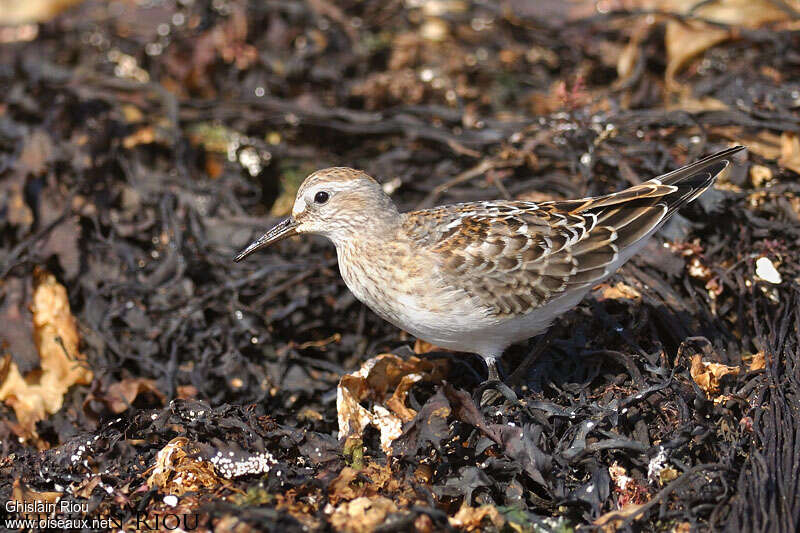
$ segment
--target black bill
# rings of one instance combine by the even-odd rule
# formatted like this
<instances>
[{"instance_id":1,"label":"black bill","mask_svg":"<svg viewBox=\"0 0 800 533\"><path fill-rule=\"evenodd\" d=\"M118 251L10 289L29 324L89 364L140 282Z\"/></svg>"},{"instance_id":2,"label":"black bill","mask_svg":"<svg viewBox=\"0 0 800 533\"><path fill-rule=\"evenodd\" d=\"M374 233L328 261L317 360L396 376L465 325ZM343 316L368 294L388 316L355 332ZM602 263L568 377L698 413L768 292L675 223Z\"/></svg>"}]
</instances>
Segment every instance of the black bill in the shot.
<instances>
[{"instance_id":1,"label":"black bill","mask_svg":"<svg viewBox=\"0 0 800 533\"><path fill-rule=\"evenodd\" d=\"M296 228L298 224L293 218L287 218L279 223L258 239L248 246L234 258L234 262L239 262L254 252L270 245L297 234Z\"/></svg>"}]
</instances>

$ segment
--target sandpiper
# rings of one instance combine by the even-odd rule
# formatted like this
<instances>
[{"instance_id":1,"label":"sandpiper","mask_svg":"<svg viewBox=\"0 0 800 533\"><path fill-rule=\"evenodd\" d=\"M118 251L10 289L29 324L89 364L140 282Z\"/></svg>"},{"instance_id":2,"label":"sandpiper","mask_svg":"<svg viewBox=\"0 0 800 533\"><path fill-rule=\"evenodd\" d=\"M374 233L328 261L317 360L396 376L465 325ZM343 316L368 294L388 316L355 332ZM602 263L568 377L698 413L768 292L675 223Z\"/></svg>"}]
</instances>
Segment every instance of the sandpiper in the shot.
<instances>
[{"instance_id":1,"label":"sandpiper","mask_svg":"<svg viewBox=\"0 0 800 533\"><path fill-rule=\"evenodd\" d=\"M728 167L731 156L745 148L739 145L624 190L609 195L565 201L534 202L497 200L455 204L401 214L378 182L360 170L341 167L322 169L309 175L298 190L291 216L275 226L236 256L237 263L255 251L294 235L308 233L326 236L336 247L341 275L354 295L381 317L417 337L443 348L480 354L487 364L489 381L499 380L496 362L509 345L542 333L558 316L576 305L592 287L609 277L641 247L677 209L701 195Z\"/></svg>"}]
</instances>

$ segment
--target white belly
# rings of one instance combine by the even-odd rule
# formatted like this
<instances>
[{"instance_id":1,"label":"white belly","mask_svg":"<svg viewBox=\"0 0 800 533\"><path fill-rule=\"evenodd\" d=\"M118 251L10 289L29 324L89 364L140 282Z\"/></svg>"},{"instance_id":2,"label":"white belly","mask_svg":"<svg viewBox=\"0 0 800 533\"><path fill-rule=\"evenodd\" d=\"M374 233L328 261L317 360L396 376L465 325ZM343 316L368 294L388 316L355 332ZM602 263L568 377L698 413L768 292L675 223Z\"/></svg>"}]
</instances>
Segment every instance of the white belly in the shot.
<instances>
[{"instance_id":1,"label":"white belly","mask_svg":"<svg viewBox=\"0 0 800 533\"><path fill-rule=\"evenodd\" d=\"M485 357L499 357L509 345L537 335L546 330L555 318L576 305L590 288L568 293L557 298L525 315L503 318L494 317L475 305L465 292L455 289L431 287L420 297L394 291L391 282L380 287L366 281L340 261L340 271L348 287L356 297L382 318L418 338L447 349L480 354Z\"/></svg>"},{"instance_id":2,"label":"white belly","mask_svg":"<svg viewBox=\"0 0 800 533\"><path fill-rule=\"evenodd\" d=\"M384 317L395 325L417 337L438 346L457 351L477 353L485 357L499 357L508 346L540 334L545 331L558 316L578 304L588 289L566 294L524 315L500 319L489 317L481 313L467 311L446 313L432 313L428 311L421 311L411 302L406 302L396 320ZM380 315L384 315L374 309Z\"/></svg>"}]
</instances>

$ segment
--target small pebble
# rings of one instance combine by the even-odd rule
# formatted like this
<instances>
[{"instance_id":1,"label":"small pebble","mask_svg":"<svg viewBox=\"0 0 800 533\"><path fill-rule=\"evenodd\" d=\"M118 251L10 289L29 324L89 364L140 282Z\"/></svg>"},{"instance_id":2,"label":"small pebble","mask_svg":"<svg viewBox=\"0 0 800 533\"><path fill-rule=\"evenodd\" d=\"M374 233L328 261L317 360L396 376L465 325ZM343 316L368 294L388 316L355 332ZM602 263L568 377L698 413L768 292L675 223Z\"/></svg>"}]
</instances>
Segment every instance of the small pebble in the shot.
<instances>
[{"instance_id":1,"label":"small pebble","mask_svg":"<svg viewBox=\"0 0 800 533\"><path fill-rule=\"evenodd\" d=\"M769 283L776 284L780 284L782 281L782 277L768 257L760 257L756 262L756 276L761 279Z\"/></svg>"}]
</instances>

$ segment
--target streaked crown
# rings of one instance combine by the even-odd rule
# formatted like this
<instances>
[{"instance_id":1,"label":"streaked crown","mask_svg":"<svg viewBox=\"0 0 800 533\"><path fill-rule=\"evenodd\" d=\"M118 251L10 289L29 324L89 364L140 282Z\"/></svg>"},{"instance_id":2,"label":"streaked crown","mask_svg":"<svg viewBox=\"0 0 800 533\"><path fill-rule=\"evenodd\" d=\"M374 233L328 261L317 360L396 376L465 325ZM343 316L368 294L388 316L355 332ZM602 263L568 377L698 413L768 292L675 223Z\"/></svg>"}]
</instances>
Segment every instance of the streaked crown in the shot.
<instances>
[{"instance_id":1,"label":"streaked crown","mask_svg":"<svg viewBox=\"0 0 800 533\"><path fill-rule=\"evenodd\" d=\"M362 171L345 167L333 167L316 171L308 176L301 185L298 191L292 211L292 216L298 224L297 229L298 233L314 233L324 235L339 244L342 240L367 231L378 231L388 225L396 225L400 217L396 207L377 181Z\"/></svg>"}]
</instances>

